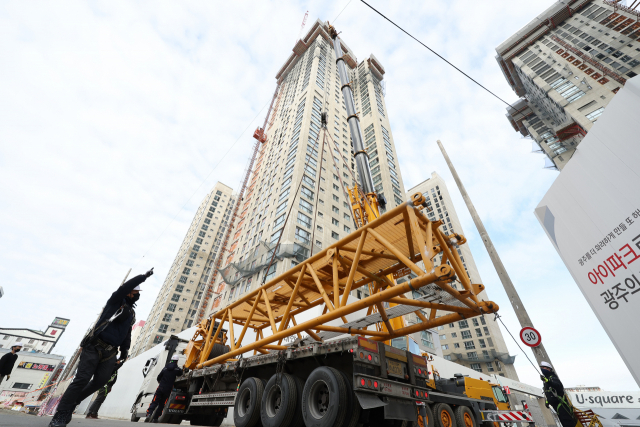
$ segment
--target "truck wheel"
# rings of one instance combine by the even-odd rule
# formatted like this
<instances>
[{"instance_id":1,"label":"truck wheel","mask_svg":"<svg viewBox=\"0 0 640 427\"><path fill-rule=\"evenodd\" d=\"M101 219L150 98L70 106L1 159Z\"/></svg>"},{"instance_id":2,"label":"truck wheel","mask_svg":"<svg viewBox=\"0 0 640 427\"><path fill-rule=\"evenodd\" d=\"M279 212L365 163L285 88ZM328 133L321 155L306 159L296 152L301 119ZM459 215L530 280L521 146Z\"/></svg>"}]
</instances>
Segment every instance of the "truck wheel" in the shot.
<instances>
[{"instance_id":1,"label":"truck wheel","mask_svg":"<svg viewBox=\"0 0 640 427\"><path fill-rule=\"evenodd\" d=\"M133 414L132 412L131 418L131 422L138 422L140 418L141 417L137 417L135 411Z\"/></svg>"},{"instance_id":2,"label":"truck wheel","mask_svg":"<svg viewBox=\"0 0 640 427\"><path fill-rule=\"evenodd\" d=\"M304 386L302 405L303 416L306 427L338 427L343 425L346 416L347 406L347 402L346 389L342 375L336 369L328 367L318 367L309 376Z\"/></svg>"},{"instance_id":3,"label":"truck wheel","mask_svg":"<svg viewBox=\"0 0 640 427\"><path fill-rule=\"evenodd\" d=\"M456 423L459 427L476 427L476 421L474 416L472 412L469 407L463 406L458 406L455 411L455 415Z\"/></svg>"},{"instance_id":4,"label":"truck wheel","mask_svg":"<svg viewBox=\"0 0 640 427\"><path fill-rule=\"evenodd\" d=\"M290 427L305 427L304 420L302 412L302 401L304 386L304 381L300 379L300 378L296 376L292 376L294 379L296 386L297 395L296 404L296 408L294 416Z\"/></svg>"},{"instance_id":5,"label":"truck wheel","mask_svg":"<svg viewBox=\"0 0 640 427\"><path fill-rule=\"evenodd\" d=\"M352 387L352 379L349 378L348 375L341 371L339 371L342 376L345 383L348 404L347 405L347 413L343 427L355 427L358 423L360 416L361 408L356 396L354 395Z\"/></svg>"},{"instance_id":6,"label":"truck wheel","mask_svg":"<svg viewBox=\"0 0 640 427\"><path fill-rule=\"evenodd\" d=\"M221 344L215 343L212 348L209 355L208 360L209 360L227 353L230 351L230 347Z\"/></svg>"},{"instance_id":7,"label":"truck wheel","mask_svg":"<svg viewBox=\"0 0 640 427\"><path fill-rule=\"evenodd\" d=\"M283 373L273 375L266 384L262 398L260 413L263 427L290 427L294 417L298 398L296 384L294 379L290 374Z\"/></svg>"},{"instance_id":8,"label":"truck wheel","mask_svg":"<svg viewBox=\"0 0 640 427\"><path fill-rule=\"evenodd\" d=\"M260 408L264 390L264 384L262 380L258 378L252 377L246 379L242 384L238 390L234 406L234 422L236 427L255 427L260 421Z\"/></svg>"},{"instance_id":9,"label":"truck wheel","mask_svg":"<svg viewBox=\"0 0 640 427\"><path fill-rule=\"evenodd\" d=\"M444 403L440 403L435 405L434 410L434 422L436 427L456 427L455 415L454 415L453 411L449 405Z\"/></svg>"}]
</instances>

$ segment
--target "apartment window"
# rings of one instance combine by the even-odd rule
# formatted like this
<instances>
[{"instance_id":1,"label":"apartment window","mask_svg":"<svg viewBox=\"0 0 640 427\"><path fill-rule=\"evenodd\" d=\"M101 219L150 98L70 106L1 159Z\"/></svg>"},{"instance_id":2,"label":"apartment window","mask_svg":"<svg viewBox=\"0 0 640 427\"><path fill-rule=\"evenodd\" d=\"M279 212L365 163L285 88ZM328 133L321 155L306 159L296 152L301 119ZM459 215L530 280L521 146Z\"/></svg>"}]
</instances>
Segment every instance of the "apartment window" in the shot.
<instances>
[{"instance_id":1,"label":"apartment window","mask_svg":"<svg viewBox=\"0 0 640 427\"><path fill-rule=\"evenodd\" d=\"M449 326L449 328L454 328L455 327L454 323L450 323Z\"/></svg>"},{"instance_id":2,"label":"apartment window","mask_svg":"<svg viewBox=\"0 0 640 427\"><path fill-rule=\"evenodd\" d=\"M162 320L163 321L167 322L171 321L172 316L173 315L168 313L166 314L165 314Z\"/></svg>"},{"instance_id":3,"label":"apartment window","mask_svg":"<svg viewBox=\"0 0 640 427\"><path fill-rule=\"evenodd\" d=\"M184 286L182 285L177 285L176 288L176 292L178 292L182 293L182 292L184 288Z\"/></svg>"},{"instance_id":4,"label":"apartment window","mask_svg":"<svg viewBox=\"0 0 640 427\"><path fill-rule=\"evenodd\" d=\"M432 333L428 331L422 331L421 334L421 339L424 346L434 349L436 347L435 346L433 342Z\"/></svg>"},{"instance_id":5,"label":"apartment window","mask_svg":"<svg viewBox=\"0 0 640 427\"><path fill-rule=\"evenodd\" d=\"M482 352L483 354L483 358L489 360L487 359L491 359L490 358L489 354L487 350L483 350Z\"/></svg>"},{"instance_id":6,"label":"apartment window","mask_svg":"<svg viewBox=\"0 0 640 427\"><path fill-rule=\"evenodd\" d=\"M302 199L300 199L300 201L299 205L300 209L310 214L314 213L313 212L313 208L312 204Z\"/></svg>"},{"instance_id":7,"label":"apartment window","mask_svg":"<svg viewBox=\"0 0 640 427\"><path fill-rule=\"evenodd\" d=\"M166 333L168 328L168 325L166 324L160 324L160 326L158 330L158 332L162 333Z\"/></svg>"},{"instance_id":8,"label":"apartment window","mask_svg":"<svg viewBox=\"0 0 640 427\"><path fill-rule=\"evenodd\" d=\"M474 327L475 325L475 327L479 326L479 323L477 318L473 318L472 321ZM460 253L459 249L458 252Z\"/></svg>"},{"instance_id":9,"label":"apartment window","mask_svg":"<svg viewBox=\"0 0 640 427\"><path fill-rule=\"evenodd\" d=\"M449 349L449 345L447 344L443 344L442 347L443 350L447 350Z\"/></svg>"},{"instance_id":10,"label":"apartment window","mask_svg":"<svg viewBox=\"0 0 640 427\"><path fill-rule=\"evenodd\" d=\"M486 344L484 339L479 339L479 342L480 348L486 348Z\"/></svg>"},{"instance_id":11,"label":"apartment window","mask_svg":"<svg viewBox=\"0 0 640 427\"><path fill-rule=\"evenodd\" d=\"M461 330L461 335L463 339L470 339L472 338L471 331L467 330L463 330L462 332Z\"/></svg>"},{"instance_id":12,"label":"apartment window","mask_svg":"<svg viewBox=\"0 0 640 427\"><path fill-rule=\"evenodd\" d=\"M173 294L172 299L171 297L171 301L178 302L180 299L180 295L178 294Z\"/></svg>"},{"instance_id":13,"label":"apartment window","mask_svg":"<svg viewBox=\"0 0 640 427\"><path fill-rule=\"evenodd\" d=\"M489 372L494 372L494 370L492 362L487 362L486 365Z\"/></svg>"},{"instance_id":14,"label":"apartment window","mask_svg":"<svg viewBox=\"0 0 640 427\"><path fill-rule=\"evenodd\" d=\"M454 343L454 348L460 348L460 344L458 343Z\"/></svg>"},{"instance_id":15,"label":"apartment window","mask_svg":"<svg viewBox=\"0 0 640 427\"><path fill-rule=\"evenodd\" d=\"M482 337L482 333L480 328L476 328L475 330L477 338L478 337Z\"/></svg>"},{"instance_id":16,"label":"apartment window","mask_svg":"<svg viewBox=\"0 0 640 427\"><path fill-rule=\"evenodd\" d=\"M452 332L451 335L452 338L456 338L457 337L457 333L456 332Z\"/></svg>"},{"instance_id":17,"label":"apartment window","mask_svg":"<svg viewBox=\"0 0 640 427\"><path fill-rule=\"evenodd\" d=\"M474 341L464 341L465 349L469 350L470 349L475 349L475 346Z\"/></svg>"},{"instance_id":18,"label":"apartment window","mask_svg":"<svg viewBox=\"0 0 640 427\"><path fill-rule=\"evenodd\" d=\"M267 281L271 280L275 275L276 271L277 263L276 261L269 269L266 274L265 279Z\"/></svg>"},{"instance_id":19,"label":"apartment window","mask_svg":"<svg viewBox=\"0 0 640 427\"><path fill-rule=\"evenodd\" d=\"M484 316L483 316L479 318L481 319L480 320L482 325L486 325L486 322Z\"/></svg>"},{"instance_id":20,"label":"apartment window","mask_svg":"<svg viewBox=\"0 0 640 427\"><path fill-rule=\"evenodd\" d=\"M488 336L489 335L490 335L488 328L489 327L484 326L486 327L483 327L484 334Z\"/></svg>"},{"instance_id":21,"label":"apartment window","mask_svg":"<svg viewBox=\"0 0 640 427\"><path fill-rule=\"evenodd\" d=\"M188 279L186 276L181 276L181 278L179 280L180 283L186 283Z\"/></svg>"},{"instance_id":22,"label":"apartment window","mask_svg":"<svg viewBox=\"0 0 640 427\"><path fill-rule=\"evenodd\" d=\"M446 338L446 334L442 334L444 335L439 335L440 340L445 340Z\"/></svg>"},{"instance_id":23,"label":"apartment window","mask_svg":"<svg viewBox=\"0 0 640 427\"><path fill-rule=\"evenodd\" d=\"M313 191L310 190L304 186L302 186L301 189L301 191L303 195L311 200L314 200L314 195Z\"/></svg>"},{"instance_id":24,"label":"apartment window","mask_svg":"<svg viewBox=\"0 0 640 427\"><path fill-rule=\"evenodd\" d=\"M452 359L453 358L449 355L445 355L444 358L447 360L451 361Z\"/></svg>"},{"instance_id":25,"label":"apartment window","mask_svg":"<svg viewBox=\"0 0 640 427\"><path fill-rule=\"evenodd\" d=\"M163 340L163 336L159 335L156 335L153 341L154 344L158 344L162 342Z\"/></svg>"},{"instance_id":26,"label":"apartment window","mask_svg":"<svg viewBox=\"0 0 640 427\"><path fill-rule=\"evenodd\" d=\"M491 338L487 338L487 342L490 347L494 347L493 343Z\"/></svg>"},{"instance_id":27,"label":"apartment window","mask_svg":"<svg viewBox=\"0 0 640 427\"><path fill-rule=\"evenodd\" d=\"M340 239L339 238L339 237L338 233L334 232L332 232L332 238L336 240Z\"/></svg>"},{"instance_id":28,"label":"apartment window","mask_svg":"<svg viewBox=\"0 0 640 427\"><path fill-rule=\"evenodd\" d=\"M176 304L172 304L170 303L167 308L167 311L171 312L175 312L176 306Z\"/></svg>"},{"instance_id":29,"label":"apartment window","mask_svg":"<svg viewBox=\"0 0 640 427\"><path fill-rule=\"evenodd\" d=\"M464 328L468 328L468 321L466 320L462 320L464 321L459 321L458 324L459 328L464 329Z\"/></svg>"},{"instance_id":30,"label":"apartment window","mask_svg":"<svg viewBox=\"0 0 640 427\"><path fill-rule=\"evenodd\" d=\"M478 372L482 372L482 369L480 364L478 363L473 363L470 365L471 369L472 369Z\"/></svg>"},{"instance_id":31,"label":"apartment window","mask_svg":"<svg viewBox=\"0 0 640 427\"><path fill-rule=\"evenodd\" d=\"M339 226L339 221L337 219L333 218L332 219L332 224L338 226Z\"/></svg>"},{"instance_id":32,"label":"apartment window","mask_svg":"<svg viewBox=\"0 0 640 427\"><path fill-rule=\"evenodd\" d=\"M323 231L323 227L319 225L316 226L316 227L318 231Z\"/></svg>"},{"instance_id":33,"label":"apartment window","mask_svg":"<svg viewBox=\"0 0 640 427\"><path fill-rule=\"evenodd\" d=\"M308 228L311 228L312 222L311 218L301 212L298 212L297 219L298 224L302 225Z\"/></svg>"},{"instance_id":34,"label":"apartment window","mask_svg":"<svg viewBox=\"0 0 640 427\"><path fill-rule=\"evenodd\" d=\"M335 213L339 214L339 210L336 206L332 206L332 211Z\"/></svg>"},{"instance_id":35,"label":"apartment window","mask_svg":"<svg viewBox=\"0 0 640 427\"><path fill-rule=\"evenodd\" d=\"M344 224L343 229L346 233L350 233L350 227L349 227L345 225Z\"/></svg>"},{"instance_id":36,"label":"apartment window","mask_svg":"<svg viewBox=\"0 0 640 427\"><path fill-rule=\"evenodd\" d=\"M604 107L601 107L597 109L586 115L586 116L590 121L595 122L600 115L602 115L603 111L604 111Z\"/></svg>"},{"instance_id":37,"label":"apartment window","mask_svg":"<svg viewBox=\"0 0 640 427\"><path fill-rule=\"evenodd\" d=\"M339 197L334 194L332 196L334 201L339 202Z\"/></svg>"}]
</instances>

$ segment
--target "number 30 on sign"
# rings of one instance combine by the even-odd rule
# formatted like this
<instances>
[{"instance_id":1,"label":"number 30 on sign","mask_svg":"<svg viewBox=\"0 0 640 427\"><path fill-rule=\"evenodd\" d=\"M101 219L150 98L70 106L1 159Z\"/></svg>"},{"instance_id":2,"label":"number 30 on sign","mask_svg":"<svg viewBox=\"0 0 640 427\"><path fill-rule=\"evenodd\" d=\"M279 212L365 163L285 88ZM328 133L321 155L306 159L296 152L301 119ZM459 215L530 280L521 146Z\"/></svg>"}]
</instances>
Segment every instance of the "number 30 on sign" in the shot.
<instances>
[{"instance_id":1,"label":"number 30 on sign","mask_svg":"<svg viewBox=\"0 0 640 427\"><path fill-rule=\"evenodd\" d=\"M541 337L539 332L535 329L531 327L524 327L520 332L520 337L524 344L530 347L538 347L541 343Z\"/></svg>"}]
</instances>

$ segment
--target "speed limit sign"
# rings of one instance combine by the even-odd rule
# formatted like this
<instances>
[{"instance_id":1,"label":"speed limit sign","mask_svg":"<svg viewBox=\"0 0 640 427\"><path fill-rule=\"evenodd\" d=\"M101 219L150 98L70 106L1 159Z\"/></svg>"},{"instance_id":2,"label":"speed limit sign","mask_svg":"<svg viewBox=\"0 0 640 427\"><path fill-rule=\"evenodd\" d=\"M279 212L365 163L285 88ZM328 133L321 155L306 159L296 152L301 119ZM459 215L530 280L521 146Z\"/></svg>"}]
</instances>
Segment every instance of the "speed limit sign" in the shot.
<instances>
[{"instance_id":1,"label":"speed limit sign","mask_svg":"<svg viewBox=\"0 0 640 427\"><path fill-rule=\"evenodd\" d=\"M524 327L520 332L520 337L524 344L530 347L538 347L541 343L541 337L539 332L535 329L531 327Z\"/></svg>"}]
</instances>

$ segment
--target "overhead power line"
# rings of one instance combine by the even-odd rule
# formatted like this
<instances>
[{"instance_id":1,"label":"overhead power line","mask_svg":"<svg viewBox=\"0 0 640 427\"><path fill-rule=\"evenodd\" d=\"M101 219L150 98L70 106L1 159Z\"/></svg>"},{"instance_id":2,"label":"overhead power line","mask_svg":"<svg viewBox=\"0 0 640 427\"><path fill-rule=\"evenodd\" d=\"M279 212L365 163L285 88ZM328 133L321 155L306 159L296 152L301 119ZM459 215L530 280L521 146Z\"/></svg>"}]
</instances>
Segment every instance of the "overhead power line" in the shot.
<instances>
[{"instance_id":1,"label":"overhead power line","mask_svg":"<svg viewBox=\"0 0 640 427\"><path fill-rule=\"evenodd\" d=\"M365 1L361 0L364 4L370 8L382 17L400 30L444 61L456 70L472 81L486 91L501 101L505 104L510 107L511 105L473 78L428 46L419 40L397 24L389 18Z\"/></svg>"}]
</instances>

